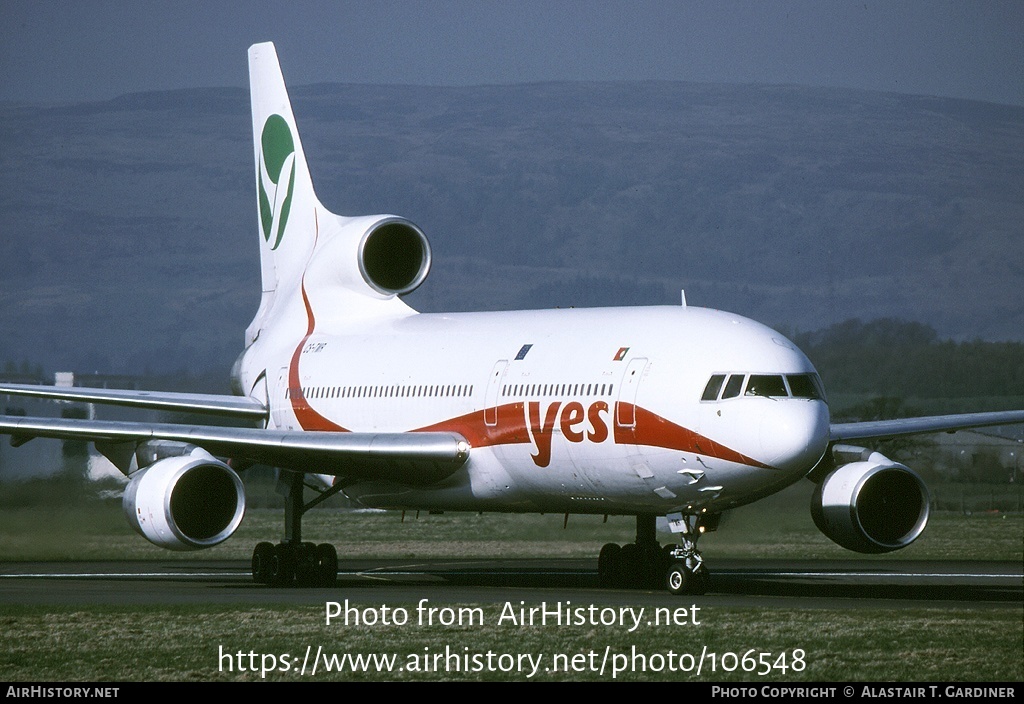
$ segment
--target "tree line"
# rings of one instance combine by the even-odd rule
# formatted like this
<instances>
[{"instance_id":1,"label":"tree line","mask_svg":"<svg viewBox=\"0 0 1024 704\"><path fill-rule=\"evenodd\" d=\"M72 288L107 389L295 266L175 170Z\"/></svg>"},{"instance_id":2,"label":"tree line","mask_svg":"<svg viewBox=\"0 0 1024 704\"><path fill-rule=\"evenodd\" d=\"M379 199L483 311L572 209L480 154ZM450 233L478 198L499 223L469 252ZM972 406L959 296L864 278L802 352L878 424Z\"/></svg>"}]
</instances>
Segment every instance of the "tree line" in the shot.
<instances>
[{"instance_id":1,"label":"tree line","mask_svg":"<svg viewBox=\"0 0 1024 704\"><path fill-rule=\"evenodd\" d=\"M925 324L887 318L865 322L853 319L814 332L794 333L791 338L809 357L819 371L830 393L861 394L891 398L935 398L1024 397L1024 343L940 340L936 330Z\"/></svg>"}]
</instances>

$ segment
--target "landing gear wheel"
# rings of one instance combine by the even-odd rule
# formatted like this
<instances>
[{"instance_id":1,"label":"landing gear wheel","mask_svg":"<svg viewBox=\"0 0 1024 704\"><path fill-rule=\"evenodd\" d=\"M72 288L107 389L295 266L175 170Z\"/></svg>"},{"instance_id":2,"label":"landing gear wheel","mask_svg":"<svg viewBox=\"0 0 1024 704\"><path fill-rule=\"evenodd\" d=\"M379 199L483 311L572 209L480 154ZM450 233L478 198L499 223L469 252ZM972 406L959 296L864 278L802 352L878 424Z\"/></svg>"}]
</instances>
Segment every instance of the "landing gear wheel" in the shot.
<instances>
[{"instance_id":1,"label":"landing gear wheel","mask_svg":"<svg viewBox=\"0 0 1024 704\"><path fill-rule=\"evenodd\" d=\"M324 587L331 587L335 586L337 578L338 564L337 552L334 546L330 544L325 543L317 546L315 552L317 567L318 585Z\"/></svg>"},{"instance_id":2,"label":"landing gear wheel","mask_svg":"<svg viewBox=\"0 0 1024 704\"><path fill-rule=\"evenodd\" d=\"M274 547L270 563L270 570L269 585L276 587L280 587L291 586L294 581L295 575L295 558L293 546L285 542Z\"/></svg>"},{"instance_id":3,"label":"landing gear wheel","mask_svg":"<svg viewBox=\"0 0 1024 704\"><path fill-rule=\"evenodd\" d=\"M309 587L334 586L337 579L338 561L337 552L333 545L325 543L317 545L311 542L302 542L302 517L309 509L343 490L345 483L337 482L326 488L317 488L315 481L307 485L308 476L301 472L283 469L278 469L277 474L277 489L285 497L285 540L275 546L268 543L258 545L253 555L253 575L257 582L280 587ZM318 492L318 497L308 503L302 498L306 487Z\"/></svg>"},{"instance_id":4,"label":"landing gear wheel","mask_svg":"<svg viewBox=\"0 0 1024 704\"><path fill-rule=\"evenodd\" d=\"M642 575L641 570L643 566L643 556L639 547L636 543L628 543L623 545L620 555L620 563L619 586L623 588L638 588L642 587Z\"/></svg>"},{"instance_id":5,"label":"landing gear wheel","mask_svg":"<svg viewBox=\"0 0 1024 704\"><path fill-rule=\"evenodd\" d=\"M669 561L664 559L662 550L656 542L639 546L640 559L639 568L634 579L637 583L638 588L655 590L659 588L664 577Z\"/></svg>"},{"instance_id":6,"label":"landing gear wheel","mask_svg":"<svg viewBox=\"0 0 1024 704\"><path fill-rule=\"evenodd\" d=\"M681 595L686 593L690 582L690 572L685 563L679 562L674 562L669 567L666 576L666 587L671 594L676 595Z\"/></svg>"},{"instance_id":7,"label":"landing gear wheel","mask_svg":"<svg viewBox=\"0 0 1024 704\"><path fill-rule=\"evenodd\" d=\"M316 554L316 546L312 543L303 542L294 546L294 568L296 585L301 587L314 585L318 582L319 574L319 566Z\"/></svg>"},{"instance_id":8,"label":"landing gear wheel","mask_svg":"<svg viewBox=\"0 0 1024 704\"><path fill-rule=\"evenodd\" d=\"M263 584L269 584L272 557L275 549L271 543L267 542L261 542L256 545L253 552L251 565L253 578L256 583Z\"/></svg>"},{"instance_id":9,"label":"landing gear wheel","mask_svg":"<svg viewBox=\"0 0 1024 704\"><path fill-rule=\"evenodd\" d=\"M600 552L598 562L598 573L599 585L603 588L613 588L619 586L619 578L621 574L621 553L622 549L620 545L612 543L608 543L603 546Z\"/></svg>"},{"instance_id":10,"label":"landing gear wheel","mask_svg":"<svg viewBox=\"0 0 1024 704\"><path fill-rule=\"evenodd\" d=\"M642 545L635 543L628 543L624 545L609 543L603 546L598 559L598 575L599 583L602 588L659 589L672 558L668 550L660 547L655 543L646 543Z\"/></svg>"}]
</instances>

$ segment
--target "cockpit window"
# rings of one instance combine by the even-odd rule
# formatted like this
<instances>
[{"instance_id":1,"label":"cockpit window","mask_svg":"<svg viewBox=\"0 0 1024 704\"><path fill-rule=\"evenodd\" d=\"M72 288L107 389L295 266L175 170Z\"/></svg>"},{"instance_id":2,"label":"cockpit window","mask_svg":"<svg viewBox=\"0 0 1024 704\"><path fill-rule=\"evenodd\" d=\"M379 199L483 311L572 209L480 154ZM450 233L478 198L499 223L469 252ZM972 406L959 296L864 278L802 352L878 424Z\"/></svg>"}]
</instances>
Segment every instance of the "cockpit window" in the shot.
<instances>
[{"instance_id":1,"label":"cockpit window","mask_svg":"<svg viewBox=\"0 0 1024 704\"><path fill-rule=\"evenodd\" d=\"M803 398L817 400L824 400L824 392L820 380L816 374L797 374L795 375L787 375L786 378L793 396L797 398Z\"/></svg>"},{"instance_id":2,"label":"cockpit window","mask_svg":"<svg viewBox=\"0 0 1024 704\"><path fill-rule=\"evenodd\" d=\"M714 401L717 399L726 375L722 374L716 374L711 377L702 395L702 401Z\"/></svg>"},{"instance_id":3,"label":"cockpit window","mask_svg":"<svg viewBox=\"0 0 1024 704\"><path fill-rule=\"evenodd\" d=\"M751 375L744 395L751 396L776 397L787 397L788 393L781 375Z\"/></svg>"},{"instance_id":4,"label":"cockpit window","mask_svg":"<svg viewBox=\"0 0 1024 704\"><path fill-rule=\"evenodd\" d=\"M749 397L786 398L790 397L804 399L825 401L824 389L819 376L815 373L791 374L728 374L723 373L712 375L706 385L700 400L707 402L730 399L743 395Z\"/></svg>"},{"instance_id":5,"label":"cockpit window","mask_svg":"<svg viewBox=\"0 0 1024 704\"><path fill-rule=\"evenodd\" d=\"M722 396L722 400L739 396L745 377L743 374L732 374L729 378Z\"/></svg>"}]
</instances>

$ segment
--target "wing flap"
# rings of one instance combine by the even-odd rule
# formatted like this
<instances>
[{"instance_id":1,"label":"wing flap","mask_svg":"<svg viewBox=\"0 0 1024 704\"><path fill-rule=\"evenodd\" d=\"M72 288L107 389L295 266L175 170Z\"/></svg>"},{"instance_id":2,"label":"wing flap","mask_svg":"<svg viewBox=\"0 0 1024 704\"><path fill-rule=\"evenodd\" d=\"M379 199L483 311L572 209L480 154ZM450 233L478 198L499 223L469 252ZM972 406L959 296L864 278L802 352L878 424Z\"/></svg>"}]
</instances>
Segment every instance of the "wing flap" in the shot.
<instances>
[{"instance_id":1,"label":"wing flap","mask_svg":"<svg viewBox=\"0 0 1024 704\"><path fill-rule=\"evenodd\" d=\"M415 485L431 485L451 475L469 459L469 443L460 434L445 432L367 433L309 432L176 424L152 424L136 422L9 416L0 416L0 434L6 434L20 442L36 437L84 440L101 443L140 443L149 440L169 440L194 444L215 455L275 466L300 472L389 481Z\"/></svg>"}]
</instances>

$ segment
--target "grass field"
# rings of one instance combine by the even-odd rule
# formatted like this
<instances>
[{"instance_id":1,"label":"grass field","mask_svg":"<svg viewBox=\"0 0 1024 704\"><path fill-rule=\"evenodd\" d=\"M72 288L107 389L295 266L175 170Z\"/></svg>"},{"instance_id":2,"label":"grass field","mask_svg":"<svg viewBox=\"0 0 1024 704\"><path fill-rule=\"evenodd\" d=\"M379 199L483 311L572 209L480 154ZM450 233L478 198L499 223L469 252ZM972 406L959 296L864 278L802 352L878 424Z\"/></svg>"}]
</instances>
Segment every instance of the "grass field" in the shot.
<instances>
[{"instance_id":1,"label":"grass field","mask_svg":"<svg viewBox=\"0 0 1024 704\"><path fill-rule=\"evenodd\" d=\"M605 542L628 542L634 538L635 522L631 517L571 515L565 528L562 514L522 515L447 513L438 515L390 512L356 512L328 509L311 511L304 519L304 538L316 542L332 542L338 546L340 557L386 557L409 558L440 557L595 557ZM253 545L260 540L277 541L283 532L283 512L278 509L249 509L238 533L226 543L202 552L172 553L153 546L131 531L123 517L119 500L67 502L42 500L33 508L9 506L0 511L0 560L134 560L249 559ZM803 559L857 559L861 557L834 544L814 527L809 510L811 483L802 482L771 498L725 514L718 531L701 538L700 548L711 562L717 557ZM933 512L924 535L908 548L888 555L867 558L897 561L935 559L1024 560L1024 515L1017 513L977 513Z\"/></svg>"},{"instance_id":2,"label":"grass field","mask_svg":"<svg viewBox=\"0 0 1024 704\"><path fill-rule=\"evenodd\" d=\"M496 623L500 604L458 604L452 606L479 609L487 618L470 626L377 626L354 629L325 624L323 607L262 607L255 604L45 608L6 603L0 605L0 681L120 681L260 680L263 666L268 680L298 681L299 674L278 672L284 654L300 660L308 645L332 653L393 654L399 663L388 672L317 672L315 680L527 680L521 671L436 672L421 657L445 652L543 655L542 667L552 667L556 653L585 667L591 654L612 653L606 672L540 670L533 680L610 680L612 664L626 665L617 680L788 681L1024 681L1024 605L974 607L940 603L933 608L878 607L871 610L804 608L796 598L783 607L742 608L712 603L703 607L701 623L645 628L633 632L600 626L530 627ZM307 539L335 542L343 557L549 556L594 557L603 542L631 540L634 528L631 518L572 515L565 530L562 515L428 514L358 513L329 509L310 512L304 525ZM41 508L5 508L0 515L0 560L130 559L135 560L248 559L254 541L279 537L283 518L280 509L250 510L238 534L224 545L198 554L173 554L151 546L128 529L117 502L85 501L72 506L43 500ZM716 557L857 559L856 555L837 547L814 529L807 508L808 487L797 485L776 498L727 514L718 532L704 537L701 547L713 567ZM1024 515L936 513L922 539L905 550L882 558L892 560L960 559L1024 561ZM681 654L699 655L704 650L716 654L715 672L706 661L699 676ZM274 660L246 658L244 672L232 656L238 652L273 655ZM772 656L752 672L743 671L763 652ZM633 649L648 660L615 660L632 655ZM415 604L388 603L414 612Z\"/></svg>"},{"instance_id":3,"label":"grass field","mask_svg":"<svg viewBox=\"0 0 1024 704\"><path fill-rule=\"evenodd\" d=\"M264 680L261 671L252 672L247 658L241 673L231 653L274 654L274 661L257 658L254 665L272 670L264 679L280 681L365 680L526 680L524 672L417 672L407 669L411 657L444 652L446 645L456 652L542 655L545 668L553 665L555 653L587 657L591 652L630 656L616 680L734 681L930 681L1021 682L1021 611L1009 609L958 610L949 608L851 611L840 610L704 608L700 626L649 628L638 634L599 626L519 627L497 624L498 609L493 603L480 605L486 623L472 626L379 626L354 629L325 624L322 608L261 608L250 606L168 606L157 609L102 607L58 613L40 608L6 607L0 625L4 646L0 659L1 680L159 681ZM276 672L284 653L300 661L307 645L333 653L393 653L406 670L387 672L318 672L315 676ZM726 653L742 656L751 650L772 654L765 674L747 672ZM613 680L610 664L603 676L596 672L538 672L537 680ZM678 659L684 653L699 656L704 647L718 659L714 671L707 660L699 677L691 661ZM633 648L647 657L646 672L632 654ZM674 673L665 656L676 654Z\"/></svg>"}]
</instances>

